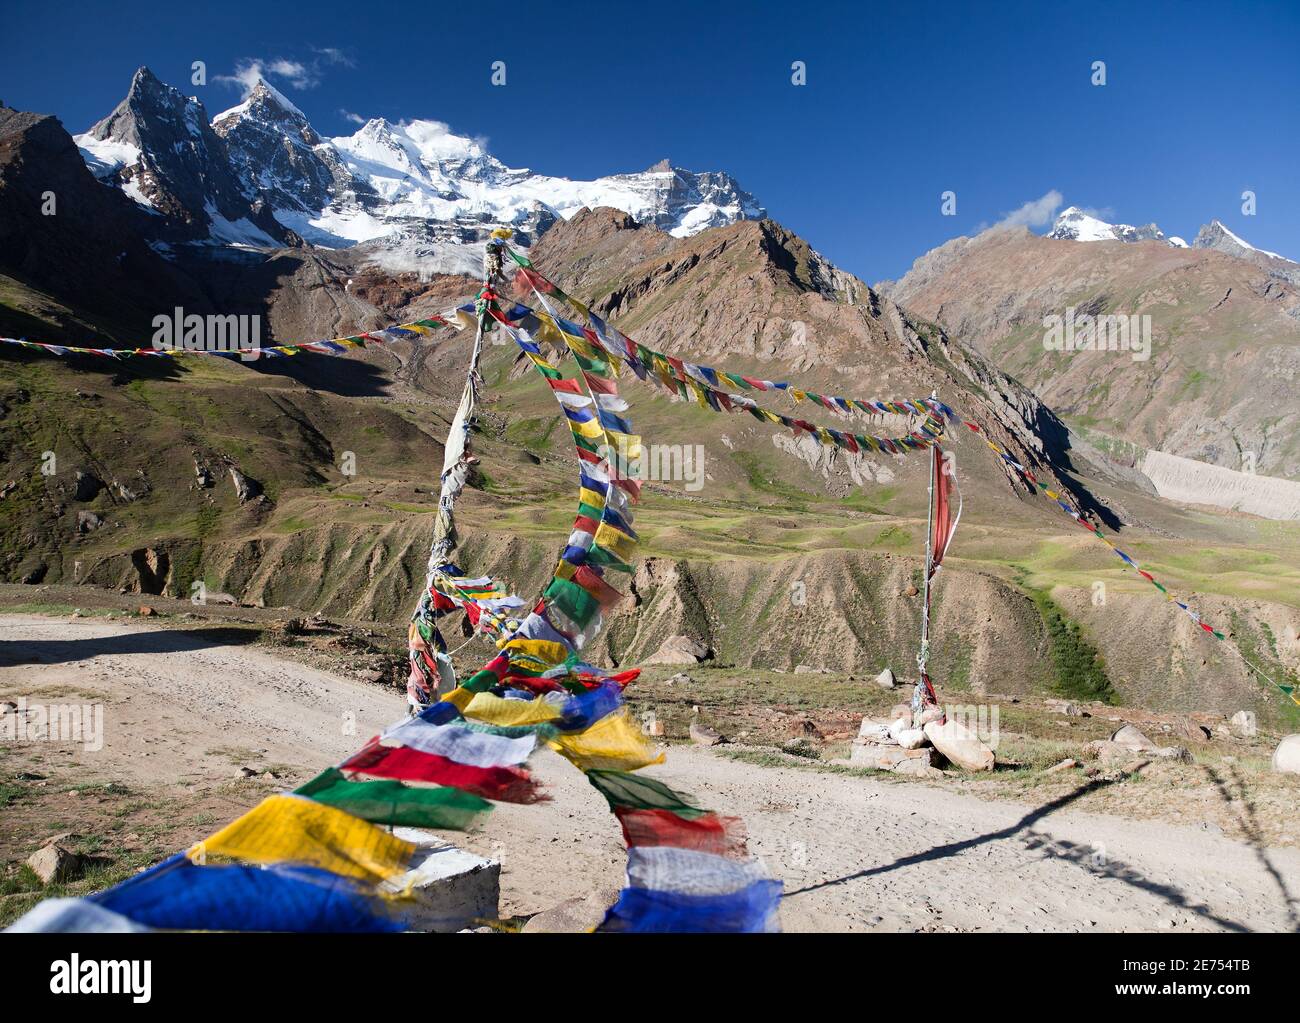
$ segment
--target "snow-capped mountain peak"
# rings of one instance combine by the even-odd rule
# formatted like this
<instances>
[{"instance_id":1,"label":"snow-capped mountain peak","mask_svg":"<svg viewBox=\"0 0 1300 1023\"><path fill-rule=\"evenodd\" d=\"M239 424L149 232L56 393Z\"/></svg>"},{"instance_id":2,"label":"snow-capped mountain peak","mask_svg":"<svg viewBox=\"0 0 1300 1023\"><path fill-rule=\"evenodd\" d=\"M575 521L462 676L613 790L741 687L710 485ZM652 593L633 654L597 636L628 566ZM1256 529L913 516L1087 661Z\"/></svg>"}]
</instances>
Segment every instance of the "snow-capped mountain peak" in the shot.
<instances>
[{"instance_id":1,"label":"snow-capped mountain peak","mask_svg":"<svg viewBox=\"0 0 1300 1023\"><path fill-rule=\"evenodd\" d=\"M307 116L282 93L263 79L259 79L241 103L217 115L213 120L213 125L235 117L254 117L263 121L307 123Z\"/></svg>"},{"instance_id":2,"label":"snow-capped mountain peak","mask_svg":"<svg viewBox=\"0 0 1300 1023\"><path fill-rule=\"evenodd\" d=\"M767 212L725 172L696 173L672 167L666 160L643 172L580 180L537 174L526 168L511 168L492 156L483 140L461 135L440 121L371 119L352 135L321 139L300 109L266 81L258 81L242 101L208 122L199 101L185 99L142 67L133 80L130 96L106 119L77 141L95 174L169 217L180 213L189 225L219 242L233 240L225 224L249 221L241 243L262 232L267 246L302 239L319 246L341 248L359 244L392 269L478 272L482 237L494 226L511 225L525 247L560 217L569 217L584 207L611 206L679 237L738 220L764 218Z\"/></svg>"},{"instance_id":3,"label":"snow-capped mountain peak","mask_svg":"<svg viewBox=\"0 0 1300 1023\"><path fill-rule=\"evenodd\" d=\"M1138 227L1124 224L1111 224L1087 213L1079 207L1071 206L1061 212L1047 237L1061 240L1084 241L1108 241L1117 240L1127 242L1147 240L1166 240L1164 234L1154 223Z\"/></svg>"},{"instance_id":4,"label":"snow-capped mountain peak","mask_svg":"<svg viewBox=\"0 0 1300 1023\"><path fill-rule=\"evenodd\" d=\"M211 126L203 103L158 80L146 66L135 71L128 94L116 108L87 132L74 137L90 169L104 182L121 188L137 202L161 215L170 239L210 241L220 244L275 246L295 241L273 217L260 199L243 189L231 166L222 139Z\"/></svg>"},{"instance_id":5,"label":"snow-capped mountain peak","mask_svg":"<svg viewBox=\"0 0 1300 1023\"><path fill-rule=\"evenodd\" d=\"M1277 253L1257 248L1238 236L1217 219L1213 219L1210 223L1202 227L1193 242L1193 248L1210 248L1240 257L1248 257L1252 254L1289 263L1294 262Z\"/></svg>"}]
</instances>

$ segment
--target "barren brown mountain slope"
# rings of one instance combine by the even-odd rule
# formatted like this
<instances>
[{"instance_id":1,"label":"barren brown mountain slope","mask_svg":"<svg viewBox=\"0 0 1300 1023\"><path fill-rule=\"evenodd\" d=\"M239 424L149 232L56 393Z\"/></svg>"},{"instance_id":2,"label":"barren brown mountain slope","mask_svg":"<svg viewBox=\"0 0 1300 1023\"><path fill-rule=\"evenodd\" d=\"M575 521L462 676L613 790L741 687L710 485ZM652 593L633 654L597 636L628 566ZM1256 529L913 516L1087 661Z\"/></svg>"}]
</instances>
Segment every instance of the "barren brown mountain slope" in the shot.
<instances>
[{"instance_id":1,"label":"barren brown mountain slope","mask_svg":"<svg viewBox=\"0 0 1300 1023\"><path fill-rule=\"evenodd\" d=\"M886 290L908 311L938 323L1030 386L1073 427L1102 443L1115 439L1236 469L1300 479L1300 287L1254 263L1214 250L1175 248L1161 242L1082 242L1044 238L1018 228L989 230L973 238L957 238L919 258L909 273ZM1150 359L1137 361L1129 351L1052 351L1044 349L1045 315L1064 315L1068 306L1080 313L1151 316ZM1117 457L1125 457L1124 445L1109 445Z\"/></svg>"},{"instance_id":2,"label":"barren brown mountain slope","mask_svg":"<svg viewBox=\"0 0 1300 1023\"><path fill-rule=\"evenodd\" d=\"M383 622L404 620L419 580L430 534L444 437L462 382L469 338L451 333L335 359L304 356L267 365L184 359L169 367L10 357L0 386L3 481L16 483L0 505L4 577L186 595L195 581L245 601ZM558 225L532 252L537 266L647 344L714 365L864 398L914 397L936 389L1046 478L1065 478L1105 522L1137 526L1125 541L1179 592L1212 593L1215 616L1238 615L1242 639L1279 671L1298 666L1295 535L1284 526L1185 514L1132 487L1119 468L1067 462L1061 423L1031 393L936 328L909 318L887 299L824 263L806 244L770 221L739 224L679 240L602 209ZM644 560L594 655L625 665L646 658L667 635L687 634L713 649L717 663L790 668L802 663L844 672L891 667L906 677L914 655L919 569L924 544L925 464L921 459L852 458L740 416L717 415L669 398L628 376L623 386L635 426L650 444L685 445L704 453L699 483L649 481L638 523ZM955 692L1028 692L1041 689L1218 710L1274 707L1231 655L1188 631L1185 620L1051 505L1018 489L977 436L951 437L966 503L962 530L938 589L935 676ZM492 343L476 446L483 463L460 505L464 566L503 577L525 596L536 594L573 519L575 463L554 400L506 343ZM285 278L268 295L276 336L320 336L442 310L474 289L464 278L392 278L335 254ZM859 417L853 430L896 434L909 428L902 416ZM231 467L261 483L266 497L239 500ZM92 472L110 486L78 498L77 470ZM50 478L35 471L45 450L57 452L61 470ZM802 403L795 414L835 426L845 421ZM1251 558L1249 575L1222 568L1245 550ZM473 644L457 661L465 667L486 652ZM1108 586L1108 605L1091 602L1097 581ZM790 398L764 394L770 406L790 412ZM195 458L215 479L206 487L195 473ZM82 528L82 512L103 520Z\"/></svg>"}]
</instances>

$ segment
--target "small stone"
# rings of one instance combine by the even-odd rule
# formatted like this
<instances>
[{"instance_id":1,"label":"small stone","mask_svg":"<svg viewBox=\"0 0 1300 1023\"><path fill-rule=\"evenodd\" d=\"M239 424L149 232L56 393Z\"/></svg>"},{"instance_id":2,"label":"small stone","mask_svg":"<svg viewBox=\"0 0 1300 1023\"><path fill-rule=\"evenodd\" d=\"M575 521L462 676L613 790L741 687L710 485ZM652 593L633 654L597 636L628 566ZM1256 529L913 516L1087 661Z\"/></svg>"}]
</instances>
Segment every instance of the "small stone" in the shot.
<instances>
[{"instance_id":1,"label":"small stone","mask_svg":"<svg viewBox=\"0 0 1300 1023\"><path fill-rule=\"evenodd\" d=\"M693 721L690 725L689 732L690 738L693 743L704 746L714 746L723 742L723 737L718 731L702 723Z\"/></svg>"},{"instance_id":2,"label":"small stone","mask_svg":"<svg viewBox=\"0 0 1300 1023\"><path fill-rule=\"evenodd\" d=\"M645 725L643 730L646 735L654 737L662 737L665 733L663 722L656 719L656 720L649 722Z\"/></svg>"},{"instance_id":3,"label":"small stone","mask_svg":"<svg viewBox=\"0 0 1300 1023\"><path fill-rule=\"evenodd\" d=\"M890 690L894 689L897 683L894 674L891 669L885 668L874 680L875 685L883 689Z\"/></svg>"},{"instance_id":4,"label":"small stone","mask_svg":"<svg viewBox=\"0 0 1300 1023\"><path fill-rule=\"evenodd\" d=\"M146 606L140 606L138 610L138 614L143 617L149 617L156 616L156 612L152 607Z\"/></svg>"},{"instance_id":5,"label":"small stone","mask_svg":"<svg viewBox=\"0 0 1300 1023\"><path fill-rule=\"evenodd\" d=\"M1252 712L1241 710L1232 715L1229 721L1229 728L1234 735L1243 738L1253 738L1257 733L1257 725L1255 716Z\"/></svg>"},{"instance_id":6,"label":"small stone","mask_svg":"<svg viewBox=\"0 0 1300 1023\"><path fill-rule=\"evenodd\" d=\"M1072 758L1067 758L1047 769L1042 773L1047 774L1054 774L1063 771L1072 769L1079 766L1077 761Z\"/></svg>"},{"instance_id":7,"label":"small stone","mask_svg":"<svg viewBox=\"0 0 1300 1023\"><path fill-rule=\"evenodd\" d=\"M83 866L81 857L59 844L48 844L27 859L27 864L44 884L57 883L75 879L81 872Z\"/></svg>"},{"instance_id":8,"label":"small stone","mask_svg":"<svg viewBox=\"0 0 1300 1023\"><path fill-rule=\"evenodd\" d=\"M617 900L619 893L616 888L591 893L583 897L569 899L535 915L521 929L521 933L588 933L601 923L609 907Z\"/></svg>"}]
</instances>

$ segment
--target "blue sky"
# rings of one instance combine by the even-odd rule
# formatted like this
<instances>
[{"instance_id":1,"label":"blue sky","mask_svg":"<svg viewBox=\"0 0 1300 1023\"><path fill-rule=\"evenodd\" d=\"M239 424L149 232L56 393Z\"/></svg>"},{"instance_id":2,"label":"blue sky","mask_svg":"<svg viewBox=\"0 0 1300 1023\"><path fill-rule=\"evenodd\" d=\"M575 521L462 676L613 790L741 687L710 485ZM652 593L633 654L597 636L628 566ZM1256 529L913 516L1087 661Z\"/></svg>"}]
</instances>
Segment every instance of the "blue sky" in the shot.
<instances>
[{"instance_id":1,"label":"blue sky","mask_svg":"<svg viewBox=\"0 0 1300 1023\"><path fill-rule=\"evenodd\" d=\"M680 2L521 4L227 2L207 10L172 3L51 3L9 0L0 98L12 107L56 113L75 133L112 109L141 63L217 112L239 101L239 87L217 79L252 61L301 71L269 76L327 136L355 131L346 115L442 119L459 133L487 138L493 154L510 165L581 178L644 168L667 155L678 167L728 170L780 220L841 266L872 282L904 273L916 256L951 237L977 230L1050 193L1128 223L1152 222L1189 240L1213 216L1256 246L1300 258L1300 3L1260 3L696 4ZM1247 188L1257 193L1257 215L1242 216L1240 195ZM942 216L939 196L948 189L957 195L957 215ZM206 61L208 85L189 84L193 60ZM491 64L506 61L507 85L491 85ZM791 63L805 61L807 85L791 85ZM1091 85L1094 60L1106 61L1107 85Z\"/></svg>"}]
</instances>

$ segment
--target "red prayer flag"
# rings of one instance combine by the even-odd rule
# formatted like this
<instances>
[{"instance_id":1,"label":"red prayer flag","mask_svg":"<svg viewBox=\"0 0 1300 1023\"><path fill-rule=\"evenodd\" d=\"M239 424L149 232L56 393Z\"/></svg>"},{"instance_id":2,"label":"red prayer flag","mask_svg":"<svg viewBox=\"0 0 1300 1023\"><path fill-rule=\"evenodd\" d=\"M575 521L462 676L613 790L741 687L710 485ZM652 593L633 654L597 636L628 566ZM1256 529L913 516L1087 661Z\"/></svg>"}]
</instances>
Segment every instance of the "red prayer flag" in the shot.
<instances>
[{"instance_id":1,"label":"red prayer flag","mask_svg":"<svg viewBox=\"0 0 1300 1023\"><path fill-rule=\"evenodd\" d=\"M944 459L941 447L936 443L932 448L934 480L934 517L931 540L932 563L931 574L939 567L954 534L960 512L960 495L955 493L955 471L951 469L951 464ZM954 495L958 505L954 508Z\"/></svg>"},{"instance_id":2,"label":"red prayer flag","mask_svg":"<svg viewBox=\"0 0 1300 1023\"><path fill-rule=\"evenodd\" d=\"M665 809L636 809L620 807L614 811L623 827L627 847L668 846L694 850L735 859L744 859L748 856L747 837L743 821L736 817L724 817L711 812L690 820Z\"/></svg>"},{"instance_id":3,"label":"red prayer flag","mask_svg":"<svg viewBox=\"0 0 1300 1023\"><path fill-rule=\"evenodd\" d=\"M483 768L458 763L448 758L405 747L392 747L370 744L340 765L339 769L346 774L359 774L365 777L449 786L493 800L520 803L532 803L545 798L528 772L514 767Z\"/></svg>"}]
</instances>

